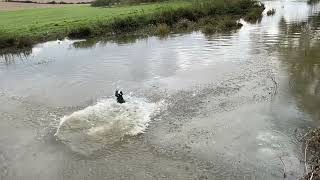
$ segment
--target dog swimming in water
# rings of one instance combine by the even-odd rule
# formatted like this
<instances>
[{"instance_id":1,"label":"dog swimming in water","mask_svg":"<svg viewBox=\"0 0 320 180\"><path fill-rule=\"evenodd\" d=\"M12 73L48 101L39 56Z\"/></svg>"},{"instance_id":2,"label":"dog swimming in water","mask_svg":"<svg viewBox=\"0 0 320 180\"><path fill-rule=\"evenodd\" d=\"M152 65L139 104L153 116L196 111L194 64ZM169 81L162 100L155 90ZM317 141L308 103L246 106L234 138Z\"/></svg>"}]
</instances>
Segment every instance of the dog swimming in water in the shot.
<instances>
[{"instance_id":1,"label":"dog swimming in water","mask_svg":"<svg viewBox=\"0 0 320 180\"><path fill-rule=\"evenodd\" d=\"M121 104L126 102L124 101L126 100L124 100L122 91L119 92L117 89L115 92L116 99L117 97L117 102Z\"/></svg>"}]
</instances>

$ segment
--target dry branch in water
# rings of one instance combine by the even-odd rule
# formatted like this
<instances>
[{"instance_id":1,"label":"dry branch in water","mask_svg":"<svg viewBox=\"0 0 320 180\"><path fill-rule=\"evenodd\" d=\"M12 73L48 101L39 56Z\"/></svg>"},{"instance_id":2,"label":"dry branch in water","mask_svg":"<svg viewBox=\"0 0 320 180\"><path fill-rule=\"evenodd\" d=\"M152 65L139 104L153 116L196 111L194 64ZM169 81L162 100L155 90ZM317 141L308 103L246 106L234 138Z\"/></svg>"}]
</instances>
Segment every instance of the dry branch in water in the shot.
<instances>
[{"instance_id":1,"label":"dry branch in water","mask_svg":"<svg viewBox=\"0 0 320 180\"><path fill-rule=\"evenodd\" d=\"M312 180L313 178L314 173L312 173L310 179L308 180Z\"/></svg>"},{"instance_id":2,"label":"dry branch in water","mask_svg":"<svg viewBox=\"0 0 320 180\"><path fill-rule=\"evenodd\" d=\"M281 162L282 162L283 168L283 175L285 179L286 177L286 167L281 157L279 157Z\"/></svg>"},{"instance_id":3,"label":"dry branch in water","mask_svg":"<svg viewBox=\"0 0 320 180\"><path fill-rule=\"evenodd\" d=\"M305 153L304 151L305 159L305 166L306 174L304 178L306 180L320 180L320 128L318 128L307 133L304 138L305 140ZM307 167L309 166L310 168Z\"/></svg>"}]
</instances>

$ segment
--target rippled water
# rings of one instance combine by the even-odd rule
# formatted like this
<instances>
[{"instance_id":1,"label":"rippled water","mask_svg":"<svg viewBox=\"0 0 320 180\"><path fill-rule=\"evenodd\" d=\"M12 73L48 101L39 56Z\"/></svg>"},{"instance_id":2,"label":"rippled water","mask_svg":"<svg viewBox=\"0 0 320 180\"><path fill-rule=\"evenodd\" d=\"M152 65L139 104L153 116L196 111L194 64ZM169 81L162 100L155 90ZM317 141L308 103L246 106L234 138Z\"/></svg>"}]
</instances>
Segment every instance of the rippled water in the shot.
<instances>
[{"instance_id":1,"label":"rippled water","mask_svg":"<svg viewBox=\"0 0 320 180\"><path fill-rule=\"evenodd\" d=\"M152 37L145 39L120 39L113 41L57 41L40 44L24 55L1 56L0 61L0 164L0 177L5 180L18 179L283 179L284 168L288 178L296 179L303 174L301 135L309 128L319 125L320 81L319 5L315 3L311 4L304 1L265 1L267 9L276 8L275 16L264 16L260 23L250 24L243 22L244 26L235 32L205 36L199 32L184 34L175 34L163 39ZM116 87L124 90L127 103L123 105L116 104L113 94Z\"/></svg>"}]
</instances>

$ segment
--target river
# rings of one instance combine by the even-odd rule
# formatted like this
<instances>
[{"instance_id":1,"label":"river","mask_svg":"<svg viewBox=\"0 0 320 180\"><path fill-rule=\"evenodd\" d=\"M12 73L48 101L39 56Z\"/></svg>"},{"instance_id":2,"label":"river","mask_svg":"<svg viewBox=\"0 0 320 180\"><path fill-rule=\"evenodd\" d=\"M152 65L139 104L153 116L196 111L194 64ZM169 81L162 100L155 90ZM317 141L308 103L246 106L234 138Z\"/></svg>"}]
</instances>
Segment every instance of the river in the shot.
<instances>
[{"instance_id":1,"label":"river","mask_svg":"<svg viewBox=\"0 0 320 180\"><path fill-rule=\"evenodd\" d=\"M320 4L303 1L264 1L266 9L275 8L277 13L273 16L264 16L260 23L252 24L241 21L245 26L234 32L206 36L199 32L180 34L173 34L165 38L152 37L146 38L129 38L110 41L101 40L97 42L93 40L81 41L68 40L48 42L36 45L30 53L0 56L0 142L0 180L22 179L27 180L44 179L48 180L65 179L83 180L120 179L271 179L283 179L285 171L286 179L297 179L304 174L303 152L301 138L308 129L319 126L320 63L319 18ZM124 91L125 104L117 104L114 97L114 91L117 87Z\"/></svg>"}]
</instances>

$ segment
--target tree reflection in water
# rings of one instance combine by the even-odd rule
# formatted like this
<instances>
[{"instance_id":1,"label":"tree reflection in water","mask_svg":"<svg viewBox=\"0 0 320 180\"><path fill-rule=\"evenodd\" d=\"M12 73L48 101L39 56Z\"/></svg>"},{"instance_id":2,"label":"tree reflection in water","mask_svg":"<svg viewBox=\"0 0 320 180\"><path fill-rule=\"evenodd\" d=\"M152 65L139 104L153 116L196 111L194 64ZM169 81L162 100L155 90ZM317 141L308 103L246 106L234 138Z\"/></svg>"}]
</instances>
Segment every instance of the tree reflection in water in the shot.
<instances>
[{"instance_id":1,"label":"tree reflection in water","mask_svg":"<svg viewBox=\"0 0 320 180\"><path fill-rule=\"evenodd\" d=\"M320 16L311 16L306 21L292 24L287 23L283 17L281 20L279 25L282 36L279 51L281 55L280 58L288 73L290 87L290 91L295 97L299 107L312 115L316 121L320 116L319 106L320 108L320 49L319 32Z\"/></svg>"}]
</instances>

